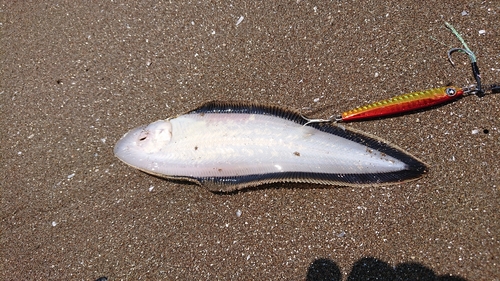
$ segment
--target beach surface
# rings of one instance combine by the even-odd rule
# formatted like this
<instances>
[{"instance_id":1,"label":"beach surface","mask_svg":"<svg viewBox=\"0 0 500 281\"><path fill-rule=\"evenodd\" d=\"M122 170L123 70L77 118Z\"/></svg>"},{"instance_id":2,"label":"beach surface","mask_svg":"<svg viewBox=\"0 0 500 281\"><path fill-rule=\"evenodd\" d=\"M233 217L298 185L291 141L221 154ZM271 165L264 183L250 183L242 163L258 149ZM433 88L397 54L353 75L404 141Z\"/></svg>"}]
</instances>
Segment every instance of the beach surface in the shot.
<instances>
[{"instance_id":1,"label":"beach surface","mask_svg":"<svg viewBox=\"0 0 500 281\"><path fill-rule=\"evenodd\" d=\"M449 63L446 51L462 45L444 25L445 20L454 25L477 56L484 84L500 83L500 7L497 1L297 1L172 1L99 1L92 3L81 1L4 1L0 4L1 60L1 203L0 276L1 280L149 280L366 280L370 278L411 280L500 280L500 161L500 95L469 96L443 106L397 117L343 125L372 134L404 149L429 165L429 173L416 181L378 187L347 187L301 184L274 184L228 194L217 194L190 183L160 179L138 171L120 162L113 154L113 146L129 129L187 112L213 100L253 102L300 110L309 117L322 118L371 102L414 91L454 84L461 87L474 83L467 55L454 53L455 68Z\"/></svg>"}]
</instances>

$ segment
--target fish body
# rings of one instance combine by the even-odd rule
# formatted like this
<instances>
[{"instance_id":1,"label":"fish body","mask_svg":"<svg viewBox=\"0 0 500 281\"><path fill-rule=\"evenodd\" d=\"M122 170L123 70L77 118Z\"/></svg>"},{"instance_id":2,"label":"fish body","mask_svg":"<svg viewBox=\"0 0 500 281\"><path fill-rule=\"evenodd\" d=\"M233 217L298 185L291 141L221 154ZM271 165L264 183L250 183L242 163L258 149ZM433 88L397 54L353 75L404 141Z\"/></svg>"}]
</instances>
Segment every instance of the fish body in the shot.
<instances>
[{"instance_id":1,"label":"fish body","mask_svg":"<svg viewBox=\"0 0 500 281\"><path fill-rule=\"evenodd\" d=\"M171 179L189 180L205 186L212 191L233 191L248 187L277 182L296 182L351 186L375 185L400 182L418 178L428 169L421 161L400 149L372 136L328 123L315 123L304 125L308 122L296 112L277 107L251 104L211 102L185 114L172 119L162 120L131 130L115 146L114 153L123 162L147 173Z\"/></svg>"}]
</instances>

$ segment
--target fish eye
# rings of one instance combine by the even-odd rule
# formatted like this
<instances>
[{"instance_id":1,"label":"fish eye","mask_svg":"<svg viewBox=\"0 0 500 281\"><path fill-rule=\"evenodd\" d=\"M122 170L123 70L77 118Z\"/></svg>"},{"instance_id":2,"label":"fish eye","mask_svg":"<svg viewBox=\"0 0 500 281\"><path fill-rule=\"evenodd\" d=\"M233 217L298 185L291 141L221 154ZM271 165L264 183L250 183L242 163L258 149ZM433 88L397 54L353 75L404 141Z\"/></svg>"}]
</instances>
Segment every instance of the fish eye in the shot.
<instances>
[{"instance_id":1,"label":"fish eye","mask_svg":"<svg viewBox=\"0 0 500 281\"><path fill-rule=\"evenodd\" d=\"M144 130L140 133L139 137L139 141L143 141L146 140L149 134L149 131L145 130Z\"/></svg>"},{"instance_id":2,"label":"fish eye","mask_svg":"<svg viewBox=\"0 0 500 281\"><path fill-rule=\"evenodd\" d=\"M451 88L447 88L446 91L446 95L451 97L455 95L456 93L455 89Z\"/></svg>"}]
</instances>

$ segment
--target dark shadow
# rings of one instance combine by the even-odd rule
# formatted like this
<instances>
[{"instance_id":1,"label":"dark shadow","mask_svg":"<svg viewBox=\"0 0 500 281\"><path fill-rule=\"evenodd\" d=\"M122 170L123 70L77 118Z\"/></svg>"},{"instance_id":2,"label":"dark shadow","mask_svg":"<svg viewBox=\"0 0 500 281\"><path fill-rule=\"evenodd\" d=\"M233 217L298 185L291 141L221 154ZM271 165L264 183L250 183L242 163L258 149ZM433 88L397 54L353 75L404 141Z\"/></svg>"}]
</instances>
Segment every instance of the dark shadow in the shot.
<instances>
[{"instance_id":1,"label":"dark shadow","mask_svg":"<svg viewBox=\"0 0 500 281\"><path fill-rule=\"evenodd\" d=\"M382 261L371 257L367 257L359 260L354 264L348 277L346 281L354 281L361 280L365 281L374 280L398 280L396 272L393 267L386 263Z\"/></svg>"},{"instance_id":2,"label":"dark shadow","mask_svg":"<svg viewBox=\"0 0 500 281\"><path fill-rule=\"evenodd\" d=\"M341 277L341 273L339 267L332 261L328 259L317 259L310 265L307 274L306 280L325 281L338 281L342 280Z\"/></svg>"},{"instance_id":3,"label":"dark shadow","mask_svg":"<svg viewBox=\"0 0 500 281\"><path fill-rule=\"evenodd\" d=\"M393 281L454 281L468 281L461 277L448 274L442 275L436 275L433 270L421 264L412 262L399 264L394 267L383 261L372 257L366 257L355 262L346 280L349 281ZM328 259L317 259L309 266L306 278L307 281L326 280L342 280L340 270L336 263Z\"/></svg>"}]
</instances>

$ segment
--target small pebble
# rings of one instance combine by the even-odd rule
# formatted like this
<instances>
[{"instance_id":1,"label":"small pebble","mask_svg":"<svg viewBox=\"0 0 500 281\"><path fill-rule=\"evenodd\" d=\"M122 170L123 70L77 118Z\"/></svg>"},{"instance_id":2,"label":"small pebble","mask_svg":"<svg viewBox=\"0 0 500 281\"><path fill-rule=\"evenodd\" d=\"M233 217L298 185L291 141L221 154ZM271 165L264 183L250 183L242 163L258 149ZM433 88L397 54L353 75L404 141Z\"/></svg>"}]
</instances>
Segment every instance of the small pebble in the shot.
<instances>
[{"instance_id":1,"label":"small pebble","mask_svg":"<svg viewBox=\"0 0 500 281\"><path fill-rule=\"evenodd\" d=\"M244 17L242 16L240 16L240 17L236 23L236 27L237 26L243 21Z\"/></svg>"}]
</instances>

